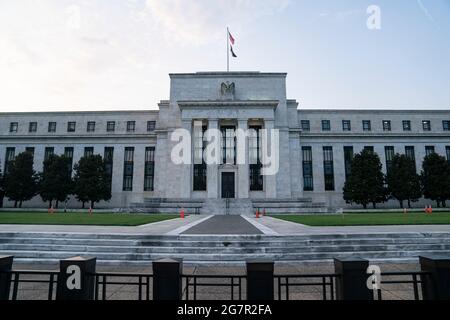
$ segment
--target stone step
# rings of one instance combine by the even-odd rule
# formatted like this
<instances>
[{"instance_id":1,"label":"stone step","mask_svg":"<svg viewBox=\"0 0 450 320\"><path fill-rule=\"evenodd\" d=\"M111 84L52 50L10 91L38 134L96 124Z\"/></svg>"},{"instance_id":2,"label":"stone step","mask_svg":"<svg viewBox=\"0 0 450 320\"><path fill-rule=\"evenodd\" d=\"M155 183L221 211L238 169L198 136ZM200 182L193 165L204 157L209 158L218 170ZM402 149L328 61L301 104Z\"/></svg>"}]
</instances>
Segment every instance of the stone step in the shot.
<instances>
[{"instance_id":1,"label":"stone step","mask_svg":"<svg viewBox=\"0 0 450 320\"><path fill-rule=\"evenodd\" d=\"M106 247L110 246L115 247L121 246L126 247L204 247L215 248L228 247L232 248L263 247L274 248L279 247L284 248L297 247L301 246L308 247L320 246L359 245L368 245L372 244L387 245L415 244L419 245L424 244L450 244L450 235L447 237L427 238L417 237L393 238L360 238L338 239L306 239L286 240L282 239L267 241L264 237L260 240L217 240L213 241L185 240L183 238L173 237L168 239L142 240L130 240L126 239L122 240L93 239L47 238L21 238L17 237L11 238L0 238L0 245L11 244L52 245L63 245L102 246Z\"/></svg>"},{"instance_id":2,"label":"stone step","mask_svg":"<svg viewBox=\"0 0 450 320\"><path fill-rule=\"evenodd\" d=\"M147 261L152 261L164 258L182 258L187 262L194 261L211 262L244 261L248 259L272 259L276 261L312 261L329 260L338 257L362 257L368 259L385 259L408 258L416 258L421 255L450 255L450 250L415 250L407 251L403 250L389 251L352 251L346 252L339 252L291 253L266 253L244 254L218 254L214 253L203 255L196 253L173 254L167 253L135 254L92 252L88 255L95 256L100 261ZM67 251L23 251L17 252L5 250L1 254L12 255L18 259L33 259L37 260L60 259L64 259L75 256L74 252Z\"/></svg>"},{"instance_id":3,"label":"stone step","mask_svg":"<svg viewBox=\"0 0 450 320\"><path fill-rule=\"evenodd\" d=\"M183 254L187 253L208 254L214 253L215 254L243 254L266 253L303 253L326 252L341 252L364 251L393 251L401 249L404 250L450 250L450 243L445 244L401 244L381 245L377 244L361 245L313 246L301 246L271 247L251 246L238 248L236 247L219 247L215 248L209 247L183 247L163 246L145 247L139 246L135 247L121 246L71 245L50 245L28 244L0 244L0 253L8 251L9 252L13 251L17 252L26 251L50 251L54 252L59 251L69 251L77 254L94 252L111 253L135 254L154 253L176 253Z\"/></svg>"},{"instance_id":4,"label":"stone step","mask_svg":"<svg viewBox=\"0 0 450 320\"><path fill-rule=\"evenodd\" d=\"M6 240L15 239L67 239L72 240L77 239L96 240L98 239L110 241L121 241L125 240L134 241L162 241L166 240L171 241L216 241L220 242L227 241L235 241L239 242L248 241L265 241L269 242L276 241L283 241L287 242L303 240L308 241L335 240L340 240L355 239L359 240L370 239L430 239L450 238L450 232L415 232L393 233L335 234L324 234L277 236L259 235L180 235L176 236L158 235L132 234L112 234L90 233L69 233L47 232L0 232L0 239Z\"/></svg>"}]
</instances>

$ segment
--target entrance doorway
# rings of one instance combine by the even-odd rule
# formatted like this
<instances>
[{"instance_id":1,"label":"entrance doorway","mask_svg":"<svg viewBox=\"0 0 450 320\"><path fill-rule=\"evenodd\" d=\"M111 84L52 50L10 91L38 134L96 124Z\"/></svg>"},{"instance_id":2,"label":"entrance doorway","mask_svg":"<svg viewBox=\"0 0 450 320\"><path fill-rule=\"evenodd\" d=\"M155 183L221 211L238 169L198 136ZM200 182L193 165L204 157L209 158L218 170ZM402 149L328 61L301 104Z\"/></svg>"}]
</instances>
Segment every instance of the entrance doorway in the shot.
<instances>
[{"instance_id":1,"label":"entrance doorway","mask_svg":"<svg viewBox=\"0 0 450 320\"><path fill-rule=\"evenodd\" d=\"M233 172L222 172L222 198L227 199L235 198L235 173Z\"/></svg>"}]
</instances>

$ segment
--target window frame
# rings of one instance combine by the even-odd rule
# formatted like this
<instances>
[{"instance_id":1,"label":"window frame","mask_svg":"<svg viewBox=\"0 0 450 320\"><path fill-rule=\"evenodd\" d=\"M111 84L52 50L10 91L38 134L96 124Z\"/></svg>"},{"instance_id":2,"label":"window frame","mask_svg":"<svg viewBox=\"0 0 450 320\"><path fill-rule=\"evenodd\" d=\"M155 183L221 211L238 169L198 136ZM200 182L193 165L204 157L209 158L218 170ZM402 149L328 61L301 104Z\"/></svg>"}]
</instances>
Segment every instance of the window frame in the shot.
<instances>
[{"instance_id":1,"label":"window frame","mask_svg":"<svg viewBox=\"0 0 450 320\"><path fill-rule=\"evenodd\" d=\"M130 121L132 120L128 121L127 120L127 124L126 129L127 133L134 133L136 130L136 121Z\"/></svg>"},{"instance_id":2,"label":"window frame","mask_svg":"<svg viewBox=\"0 0 450 320\"><path fill-rule=\"evenodd\" d=\"M53 121L49 121L51 122L48 122L48 133L54 133L56 132L57 124L57 123Z\"/></svg>"},{"instance_id":3,"label":"window frame","mask_svg":"<svg viewBox=\"0 0 450 320\"><path fill-rule=\"evenodd\" d=\"M308 133L311 129L310 122L310 120L301 120L301 127L302 131L307 131Z\"/></svg>"},{"instance_id":4,"label":"window frame","mask_svg":"<svg viewBox=\"0 0 450 320\"><path fill-rule=\"evenodd\" d=\"M18 122L10 122L10 126L9 131L11 133L17 133L18 131Z\"/></svg>"},{"instance_id":5,"label":"window frame","mask_svg":"<svg viewBox=\"0 0 450 320\"><path fill-rule=\"evenodd\" d=\"M114 121L107 121L106 130L106 132L115 132L116 122Z\"/></svg>"},{"instance_id":6,"label":"window frame","mask_svg":"<svg viewBox=\"0 0 450 320\"><path fill-rule=\"evenodd\" d=\"M321 121L322 131L331 131L331 121L329 120L323 120Z\"/></svg>"},{"instance_id":7,"label":"window frame","mask_svg":"<svg viewBox=\"0 0 450 320\"><path fill-rule=\"evenodd\" d=\"M362 120L362 125L364 133L365 132L370 132L372 131L371 120Z\"/></svg>"},{"instance_id":8,"label":"window frame","mask_svg":"<svg viewBox=\"0 0 450 320\"><path fill-rule=\"evenodd\" d=\"M342 130L348 132L352 131L351 130L351 120L342 120Z\"/></svg>"},{"instance_id":9,"label":"window frame","mask_svg":"<svg viewBox=\"0 0 450 320\"><path fill-rule=\"evenodd\" d=\"M37 131L37 122L33 121L34 122L29 122L28 132L31 133L36 133Z\"/></svg>"},{"instance_id":10,"label":"window frame","mask_svg":"<svg viewBox=\"0 0 450 320\"><path fill-rule=\"evenodd\" d=\"M428 132L432 131L431 128L431 121L429 120L422 120L422 128L424 132Z\"/></svg>"},{"instance_id":11,"label":"window frame","mask_svg":"<svg viewBox=\"0 0 450 320\"><path fill-rule=\"evenodd\" d=\"M67 123L67 132L76 132L76 123L75 121L71 121Z\"/></svg>"},{"instance_id":12,"label":"window frame","mask_svg":"<svg viewBox=\"0 0 450 320\"><path fill-rule=\"evenodd\" d=\"M410 132L412 130L411 121L409 120L404 120L402 121L403 131Z\"/></svg>"},{"instance_id":13,"label":"window frame","mask_svg":"<svg viewBox=\"0 0 450 320\"><path fill-rule=\"evenodd\" d=\"M87 124L86 128L86 132L95 132L96 126L96 122L94 121L88 121Z\"/></svg>"},{"instance_id":14,"label":"window frame","mask_svg":"<svg viewBox=\"0 0 450 320\"><path fill-rule=\"evenodd\" d=\"M392 125L391 120L382 120L382 124L383 130L384 132L388 132L392 131Z\"/></svg>"}]
</instances>

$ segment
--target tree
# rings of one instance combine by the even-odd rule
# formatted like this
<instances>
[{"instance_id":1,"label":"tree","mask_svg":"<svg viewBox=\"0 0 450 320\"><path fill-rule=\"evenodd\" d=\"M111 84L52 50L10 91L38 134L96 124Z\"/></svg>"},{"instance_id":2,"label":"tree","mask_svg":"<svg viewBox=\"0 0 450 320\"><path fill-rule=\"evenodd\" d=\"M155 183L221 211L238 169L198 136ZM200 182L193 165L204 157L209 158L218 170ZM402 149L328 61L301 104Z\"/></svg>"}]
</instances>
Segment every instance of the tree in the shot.
<instances>
[{"instance_id":1,"label":"tree","mask_svg":"<svg viewBox=\"0 0 450 320\"><path fill-rule=\"evenodd\" d=\"M403 202L407 200L408 202L408 207L411 207L411 202L417 202L422 196L420 182L420 178L416 171L415 161L405 155L396 154L393 159L391 168L387 177L387 182L389 187L389 191L392 196L399 201L401 208L404 208Z\"/></svg>"},{"instance_id":2,"label":"tree","mask_svg":"<svg viewBox=\"0 0 450 320\"><path fill-rule=\"evenodd\" d=\"M382 165L377 154L368 150L363 150L360 154L356 154L353 159L351 165L351 173L344 185L343 194L344 192L344 200L348 203L354 203L362 205L366 210L368 204L372 203L374 208L376 208L376 203L387 201L387 191L384 185L384 176L382 172Z\"/></svg>"},{"instance_id":3,"label":"tree","mask_svg":"<svg viewBox=\"0 0 450 320\"><path fill-rule=\"evenodd\" d=\"M426 198L437 202L438 207L442 206L446 207L446 200L450 199L450 166L444 157L441 156L436 153L432 153L425 157L422 165L421 180L422 188L425 199Z\"/></svg>"},{"instance_id":4,"label":"tree","mask_svg":"<svg viewBox=\"0 0 450 320\"><path fill-rule=\"evenodd\" d=\"M14 207L16 208L18 204L20 208L23 202L32 199L37 194L38 180L38 176L33 169L33 155L28 152L23 152L16 156L14 160L8 163L8 171L5 178L5 196L14 201Z\"/></svg>"},{"instance_id":5,"label":"tree","mask_svg":"<svg viewBox=\"0 0 450 320\"><path fill-rule=\"evenodd\" d=\"M0 167L0 208L4 207L3 206L3 202L5 194L4 182L5 182L3 173L2 172Z\"/></svg>"},{"instance_id":6,"label":"tree","mask_svg":"<svg viewBox=\"0 0 450 320\"><path fill-rule=\"evenodd\" d=\"M95 155L81 158L79 162L74 167L75 172L74 183L74 193L79 201L83 202L83 209L86 202L90 202L91 208L93 208L95 203L103 200L107 201L111 198L110 177L106 170L106 166L104 161L100 155Z\"/></svg>"},{"instance_id":7,"label":"tree","mask_svg":"<svg viewBox=\"0 0 450 320\"><path fill-rule=\"evenodd\" d=\"M53 200L56 200L56 207L58 207L58 202L65 202L71 193L73 188L73 182L71 176L71 160L62 155L62 156L53 155L44 161L44 169L41 175L39 186L39 192L41 197L44 202L49 201L49 208L51 208L53 204Z\"/></svg>"}]
</instances>

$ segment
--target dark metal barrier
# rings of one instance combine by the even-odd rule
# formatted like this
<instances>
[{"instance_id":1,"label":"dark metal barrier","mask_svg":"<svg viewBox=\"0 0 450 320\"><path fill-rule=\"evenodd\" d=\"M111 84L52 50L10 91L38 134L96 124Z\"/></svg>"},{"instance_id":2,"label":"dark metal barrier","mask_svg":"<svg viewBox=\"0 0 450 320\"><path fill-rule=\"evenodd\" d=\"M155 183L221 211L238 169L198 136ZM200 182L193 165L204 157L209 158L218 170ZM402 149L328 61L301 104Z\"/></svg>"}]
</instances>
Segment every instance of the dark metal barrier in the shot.
<instances>
[{"instance_id":1,"label":"dark metal barrier","mask_svg":"<svg viewBox=\"0 0 450 320\"><path fill-rule=\"evenodd\" d=\"M170 294L176 294L176 298L187 300L208 299L214 299L219 296L225 300L249 300L248 282L252 281L247 274L210 275L182 274L180 265L176 265L177 260L166 260L165 264L159 264L159 268L165 268L167 262L174 263L167 277L167 270L163 270L163 278L158 279L158 263L153 273L85 272L86 276L94 281L92 299L99 300L123 300L127 299L148 300L160 300ZM334 273L308 274L274 274L269 270L263 268L266 276L272 279L265 291L273 294L276 300L289 300L310 299L335 300L340 299L338 286L346 275L338 272ZM427 266L422 258L422 271L394 272L381 273L381 289L369 291L373 298L379 300L396 298L393 294L388 294L388 287L394 285L402 285L400 291L403 296L398 298L419 300L424 299L445 299L445 294L450 291L449 281L440 281L442 274L446 275L446 264L439 264L442 259L438 260L439 270L433 273L433 269L425 270ZM61 270L12 270L3 267L0 271L0 292L4 293L3 298L12 300L36 298L36 291L38 299L56 300L57 283L67 282L68 277L61 277ZM358 282L346 286L344 290L348 290L355 285L360 289L366 285L369 274L362 277L360 267L357 276L352 278ZM162 287L169 284L170 290L165 292L159 292L156 284L159 280ZM179 282L171 282L173 277L179 278ZM40 284L39 288L27 284ZM301 291L305 287L309 291ZM432 259L431 265L436 261ZM438 287L440 291L436 293ZM208 288L212 290L203 290Z\"/></svg>"}]
</instances>

